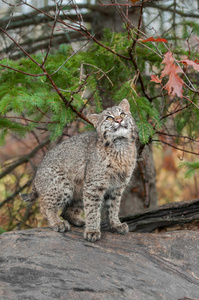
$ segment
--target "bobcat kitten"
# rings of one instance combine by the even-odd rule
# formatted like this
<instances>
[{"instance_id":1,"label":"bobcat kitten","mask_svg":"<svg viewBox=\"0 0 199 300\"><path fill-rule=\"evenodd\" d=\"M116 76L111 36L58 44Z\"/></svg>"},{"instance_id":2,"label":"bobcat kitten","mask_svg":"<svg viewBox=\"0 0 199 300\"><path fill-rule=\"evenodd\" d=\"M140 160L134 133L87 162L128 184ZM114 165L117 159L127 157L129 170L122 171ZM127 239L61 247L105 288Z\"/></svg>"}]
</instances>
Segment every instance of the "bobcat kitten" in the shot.
<instances>
[{"instance_id":1,"label":"bobcat kitten","mask_svg":"<svg viewBox=\"0 0 199 300\"><path fill-rule=\"evenodd\" d=\"M63 232L70 229L69 223L79 226L83 226L85 222L85 227L84 238L92 242L99 240L101 236L100 228L101 214L101 207L104 202L108 215L111 230L121 234L128 233L128 225L125 223L121 223L118 216L122 194L130 179L136 164L136 144L137 130L134 120L131 115L128 99L124 99L119 105L105 110L99 114L88 114L87 118L92 122L96 129L96 132L87 132L73 137L63 142L53 149L49 151L38 168L34 182L33 191L29 194L21 194L24 201L33 201L38 194L41 200L41 212L47 219L51 227L56 231ZM63 222L57 215L58 208L67 206L67 210L62 215L65 220ZM85 221L82 216L83 208L85 215Z\"/></svg>"}]
</instances>

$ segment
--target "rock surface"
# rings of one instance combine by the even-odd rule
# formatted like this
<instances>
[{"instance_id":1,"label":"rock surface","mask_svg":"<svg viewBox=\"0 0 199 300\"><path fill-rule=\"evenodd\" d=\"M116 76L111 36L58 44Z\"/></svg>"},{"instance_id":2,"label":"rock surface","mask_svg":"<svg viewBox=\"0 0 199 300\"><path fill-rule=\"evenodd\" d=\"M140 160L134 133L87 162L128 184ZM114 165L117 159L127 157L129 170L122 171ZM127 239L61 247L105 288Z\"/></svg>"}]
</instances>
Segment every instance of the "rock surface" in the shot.
<instances>
[{"instance_id":1,"label":"rock surface","mask_svg":"<svg viewBox=\"0 0 199 300\"><path fill-rule=\"evenodd\" d=\"M89 243L83 239L83 230L74 228L69 232L61 234L53 231L47 227L6 233L0 235L0 300L49 300L53 299L72 300L80 299L84 300L155 300L181 300L199 299L199 232L195 231L179 231L160 233L132 233L122 236L108 232L103 232L101 240L95 243Z\"/></svg>"}]
</instances>

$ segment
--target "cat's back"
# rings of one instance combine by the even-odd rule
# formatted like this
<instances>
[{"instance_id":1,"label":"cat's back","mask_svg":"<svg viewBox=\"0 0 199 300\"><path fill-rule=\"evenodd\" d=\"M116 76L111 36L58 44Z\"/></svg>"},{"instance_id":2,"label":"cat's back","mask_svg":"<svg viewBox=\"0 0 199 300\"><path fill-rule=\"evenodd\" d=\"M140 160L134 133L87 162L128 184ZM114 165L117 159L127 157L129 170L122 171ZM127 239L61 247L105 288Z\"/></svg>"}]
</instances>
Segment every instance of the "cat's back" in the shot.
<instances>
[{"instance_id":1,"label":"cat's back","mask_svg":"<svg viewBox=\"0 0 199 300\"><path fill-rule=\"evenodd\" d=\"M86 133L79 134L72 137L62 142L54 148L49 151L46 155L43 161L44 163L51 160L56 160L60 161L65 160L72 160L77 158L79 159L87 153L88 149L94 145L96 140L97 134L96 132L84 132Z\"/></svg>"},{"instance_id":2,"label":"cat's back","mask_svg":"<svg viewBox=\"0 0 199 300\"><path fill-rule=\"evenodd\" d=\"M87 132L72 137L64 141L48 152L41 163L38 167L34 181L34 185L38 193L46 193L52 186L56 186L62 189L63 187L62 185L63 181L72 183L83 180L85 169L86 163L88 159L88 152L95 148L97 136L97 132ZM61 187L58 186L61 185Z\"/></svg>"}]
</instances>

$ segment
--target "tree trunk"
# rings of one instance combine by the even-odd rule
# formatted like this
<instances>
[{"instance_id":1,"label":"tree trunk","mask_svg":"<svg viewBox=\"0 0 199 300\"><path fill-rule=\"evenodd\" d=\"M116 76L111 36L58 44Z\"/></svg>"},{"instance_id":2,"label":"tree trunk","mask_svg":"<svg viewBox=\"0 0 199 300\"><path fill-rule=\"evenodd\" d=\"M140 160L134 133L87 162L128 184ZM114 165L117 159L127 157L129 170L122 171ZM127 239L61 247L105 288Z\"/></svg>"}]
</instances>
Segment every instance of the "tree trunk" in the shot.
<instances>
[{"instance_id":1,"label":"tree trunk","mask_svg":"<svg viewBox=\"0 0 199 300\"><path fill-rule=\"evenodd\" d=\"M145 146L141 158L138 157L138 163L132 178L130 184L127 188L123 196L120 211L120 215L123 216L131 215L140 212L144 209L145 202L147 197L149 198L149 207L152 208L156 206L158 197L157 198L156 179L155 165L154 163L152 150L151 146ZM139 166L141 162L142 166L141 170ZM148 196L146 190L148 188Z\"/></svg>"}]
</instances>

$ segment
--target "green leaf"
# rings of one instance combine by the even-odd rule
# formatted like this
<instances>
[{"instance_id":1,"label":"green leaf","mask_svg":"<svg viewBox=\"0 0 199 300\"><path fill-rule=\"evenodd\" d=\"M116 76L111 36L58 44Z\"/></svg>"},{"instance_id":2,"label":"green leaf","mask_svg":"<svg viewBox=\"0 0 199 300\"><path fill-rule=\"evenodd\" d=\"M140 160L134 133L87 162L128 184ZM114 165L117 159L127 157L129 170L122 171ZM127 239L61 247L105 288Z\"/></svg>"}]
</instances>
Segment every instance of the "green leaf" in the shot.
<instances>
[{"instance_id":1,"label":"green leaf","mask_svg":"<svg viewBox=\"0 0 199 300\"><path fill-rule=\"evenodd\" d=\"M143 122L138 122L137 124L139 132L139 138L141 143L144 144L148 143L151 136L152 137L154 133L154 131L152 125L146 122L145 123Z\"/></svg>"},{"instance_id":2,"label":"green leaf","mask_svg":"<svg viewBox=\"0 0 199 300\"><path fill-rule=\"evenodd\" d=\"M62 133L64 125L60 123L56 124L51 124L47 127L49 128L51 132L50 139L53 141L57 140L56 139L62 135Z\"/></svg>"},{"instance_id":3,"label":"green leaf","mask_svg":"<svg viewBox=\"0 0 199 300\"><path fill-rule=\"evenodd\" d=\"M9 95L11 94L8 94L6 95L1 99L0 104L0 113L4 114L11 110L12 106L12 100L13 100L11 96Z\"/></svg>"},{"instance_id":4,"label":"green leaf","mask_svg":"<svg viewBox=\"0 0 199 300\"><path fill-rule=\"evenodd\" d=\"M8 130L9 129L4 128L6 129L0 129L0 146L4 145L5 144L5 140Z\"/></svg>"},{"instance_id":5,"label":"green leaf","mask_svg":"<svg viewBox=\"0 0 199 300\"><path fill-rule=\"evenodd\" d=\"M178 166L181 168L185 168L188 170L185 173L185 178L190 178L196 173L198 173L199 175L199 161L197 162L183 162Z\"/></svg>"}]
</instances>

